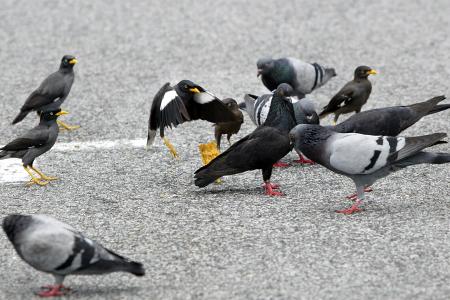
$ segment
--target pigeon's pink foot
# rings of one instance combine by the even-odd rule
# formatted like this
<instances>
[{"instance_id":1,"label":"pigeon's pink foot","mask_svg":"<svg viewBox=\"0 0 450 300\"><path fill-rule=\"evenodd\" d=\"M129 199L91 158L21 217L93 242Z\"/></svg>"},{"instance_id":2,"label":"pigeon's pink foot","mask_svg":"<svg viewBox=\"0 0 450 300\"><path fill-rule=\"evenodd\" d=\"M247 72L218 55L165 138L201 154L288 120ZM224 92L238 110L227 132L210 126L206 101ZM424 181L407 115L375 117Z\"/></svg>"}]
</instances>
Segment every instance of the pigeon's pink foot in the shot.
<instances>
[{"instance_id":1,"label":"pigeon's pink foot","mask_svg":"<svg viewBox=\"0 0 450 300\"><path fill-rule=\"evenodd\" d=\"M261 186L266 187L267 184L268 184L270 185L272 189L278 189L281 187L277 184L273 183L269 182L269 183L265 183Z\"/></svg>"},{"instance_id":2,"label":"pigeon's pink foot","mask_svg":"<svg viewBox=\"0 0 450 300\"><path fill-rule=\"evenodd\" d=\"M351 214L359 212L361 212L361 208L360 210L359 206L362 202L362 200L358 199L357 199L355 203L349 208L341 210L336 210L337 213L348 214L346 215Z\"/></svg>"},{"instance_id":3,"label":"pigeon's pink foot","mask_svg":"<svg viewBox=\"0 0 450 300\"><path fill-rule=\"evenodd\" d=\"M294 160L295 163L304 164L308 164L312 165L316 163L315 162L311 160L307 159L307 158L300 154L298 160Z\"/></svg>"},{"instance_id":4,"label":"pigeon's pink foot","mask_svg":"<svg viewBox=\"0 0 450 300\"><path fill-rule=\"evenodd\" d=\"M270 182L266 182L264 185L265 191L265 195L272 196L283 196L285 195L281 192L277 191L274 190L277 189L280 187L278 185L274 185L277 187L275 189Z\"/></svg>"},{"instance_id":5,"label":"pigeon's pink foot","mask_svg":"<svg viewBox=\"0 0 450 300\"><path fill-rule=\"evenodd\" d=\"M346 198L352 200L356 200L357 198L357 194L355 193L347 196L346 197ZM371 192L374 190L370 187L365 187L364 192Z\"/></svg>"},{"instance_id":6,"label":"pigeon's pink foot","mask_svg":"<svg viewBox=\"0 0 450 300\"><path fill-rule=\"evenodd\" d=\"M38 296L43 297L54 297L63 296L69 289L65 287L61 284L62 285L50 285L42 287L44 290L38 293Z\"/></svg>"},{"instance_id":7,"label":"pigeon's pink foot","mask_svg":"<svg viewBox=\"0 0 450 300\"><path fill-rule=\"evenodd\" d=\"M273 164L273 167L278 167L282 168L285 167L289 167L290 165L286 163L284 163L280 161L276 162L278 163Z\"/></svg>"}]
</instances>

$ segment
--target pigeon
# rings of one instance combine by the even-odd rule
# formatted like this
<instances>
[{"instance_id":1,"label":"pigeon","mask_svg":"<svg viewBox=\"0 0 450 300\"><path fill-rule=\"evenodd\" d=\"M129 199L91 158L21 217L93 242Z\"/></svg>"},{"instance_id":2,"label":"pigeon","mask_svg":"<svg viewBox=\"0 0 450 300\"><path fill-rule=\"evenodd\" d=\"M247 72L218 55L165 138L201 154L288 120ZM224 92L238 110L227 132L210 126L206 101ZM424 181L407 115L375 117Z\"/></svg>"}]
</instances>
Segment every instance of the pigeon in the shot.
<instances>
[{"instance_id":1,"label":"pigeon","mask_svg":"<svg viewBox=\"0 0 450 300\"><path fill-rule=\"evenodd\" d=\"M214 123L225 122L234 122L240 119L230 110L226 104L200 86L188 80L183 80L171 88L170 83L165 83L155 96L151 107L148 125L147 148L149 148L153 143L156 135L156 131L159 127L160 135L173 157L177 158L178 154L173 146L165 136L164 131L166 127L175 127L185 122L200 119Z\"/></svg>"},{"instance_id":2,"label":"pigeon","mask_svg":"<svg viewBox=\"0 0 450 300\"><path fill-rule=\"evenodd\" d=\"M275 90L280 83L288 83L293 87L295 95L301 98L310 93L317 88L323 85L336 75L334 68L326 68L316 63L311 64L295 58L287 58L274 59L270 58L262 58L257 61L257 77L261 76L263 84L271 91Z\"/></svg>"},{"instance_id":3,"label":"pigeon","mask_svg":"<svg viewBox=\"0 0 450 300\"><path fill-rule=\"evenodd\" d=\"M59 109L68 96L74 81L74 73L73 68L77 61L75 57L71 55L64 55L60 64L59 70L53 73L46 78L37 89L32 92L25 102L20 110L20 112L13 121L12 124L16 124L23 120L31 111L44 111L42 112L53 111ZM61 127L68 130L74 130L80 126L70 126L60 121L58 121Z\"/></svg>"},{"instance_id":4,"label":"pigeon","mask_svg":"<svg viewBox=\"0 0 450 300\"><path fill-rule=\"evenodd\" d=\"M61 296L69 290L63 284L66 275L97 275L115 272L127 272L137 276L146 275L142 263L132 261L113 252L97 242L86 237L69 225L45 215L30 215L12 214L4 218L2 226L4 231L20 257L27 263L37 270L52 274L55 279L55 284L44 287L38 295L42 297Z\"/></svg>"},{"instance_id":5,"label":"pigeon","mask_svg":"<svg viewBox=\"0 0 450 300\"><path fill-rule=\"evenodd\" d=\"M354 72L354 79L344 85L344 86L330 101L323 109L323 110L319 115L320 119L334 112L334 123L335 125L340 115L350 113L352 112L359 113L362 107L367 101L371 93L372 87L371 83L368 79L368 76L377 74L377 72L368 66L358 66Z\"/></svg>"},{"instance_id":6,"label":"pigeon","mask_svg":"<svg viewBox=\"0 0 450 300\"><path fill-rule=\"evenodd\" d=\"M293 149L288 136L289 131L296 125L292 104L289 98L285 96L289 91L290 86L282 83L277 89L274 94L266 120L263 125L259 126L250 134L230 146L226 151L219 155L205 166L202 167L195 172L195 185L199 187L204 187L212 183L217 179L223 176L241 173L252 170L261 169L264 182L265 194L272 196L279 196L284 194L277 190L279 186L270 182L273 166L273 164L283 157Z\"/></svg>"},{"instance_id":7,"label":"pigeon","mask_svg":"<svg viewBox=\"0 0 450 300\"><path fill-rule=\"evenodd\" d=\"M223 134L227 134L227 139L229 144L231 145L230 140L231 136L238 133L240 129L243 122L243 115L239 108L239 107L235 99L227 98L223 100L224 104L232 111L236 118L236 121L226 122L222 122L214 124L215 130L215 137L218 150L220 150L221 141L221 137Z\"/></svg>"},{"instance_id":8,"label":"pigeon","mask_svg":"<svg viewBox=\"0 0 450 300\"><path fill-rule=\"evenodd\" d=\"M384 108L380 108L361 112L352 116L343 122L331 128L334 131L342 133L351 133L351 132L369 135L375 135L396 136L420 120L422 117L442 111L450 108L450 104L437 104L446 99L446 96L437 96L426 101L406 106L397 106Z\"/></svg>"},{"instance_id":9,"label":"pigeon","mask_svg":"<svg viewBox=\"0 0 450 300\"><path fill-rule=\"evenodd\" d=\"M253 123L258 126L265 124L266 119L270 109L273 96L273 94L266 94L259 96L260 97L250 94L245 94L244 99L245 103L241 103L240 108L246 111ZM296 124L319 124L319 117L315 109L315 106L313 100L306 98L299 99L295 96L291 96L293 90L291 86L287 84L282 84L286 86L286 90L288 91L293 108L296 122ZM298 153L300 159L294 162L309 164L314 162L303 157L301 153ZM275 166L285 167L289 165L278 161Z\"/></svg>"},{"instance_id":10,"label":"pigeon","mask_svg":"<svg viewBox=\"0 0 450 300\"><path fill-rule=\"evenodd\" d=\"M36 158L50 150L56 142L59 132L59 128L56 122L58 117L62 115L69 114L65 111L59 109L55 111L40 112L40 124L23 135L15 139L0 149L0 159L17 158L21 158L25 171L31 176L31 180L28 185L36 184L42 186L47 185L51 180L55 180L58 178L45 175L32 164ZM36 174L40 176L39 178L33 175L32 171L36 172Z\"/></svg>"},{"instance_id":11,"label":"pigeon","mask_svg":"<svg viewBox=\"0 0 450 300\"><path fill-rule=\"evenodd\" d=\"M337 211L338 213L350 214L361 211L360 206L364 198L364 188L371 185L377 180L405 167L418 164L441 164L450 162L450 153L435 153L422 151L427 148L437 144L446 143L441 140L446 137L446 133L436 133L422 136L410 137L374 136L355 133L338 133L328 128L317 125L311 125L301 124L291 130L290 136L295 148L301 151L316 162L336 173L352 178L356 186L357 196L355 203L349 208Z\"/></svg>"}]
</instances>

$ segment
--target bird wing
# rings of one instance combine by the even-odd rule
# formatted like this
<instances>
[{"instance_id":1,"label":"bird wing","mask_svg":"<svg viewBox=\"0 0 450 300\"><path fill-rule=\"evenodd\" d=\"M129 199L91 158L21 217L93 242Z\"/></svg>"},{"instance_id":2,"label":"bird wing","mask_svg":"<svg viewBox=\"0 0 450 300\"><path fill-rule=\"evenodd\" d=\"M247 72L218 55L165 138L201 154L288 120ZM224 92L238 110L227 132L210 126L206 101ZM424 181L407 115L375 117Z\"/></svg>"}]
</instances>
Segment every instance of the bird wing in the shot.
<instances>
[{"instance_id":1,"label":"bird wing","mask_svg":"<svg viewBox=\"0 0 450 300\"><path fill-rule=\"evenodd\" d=\"M15 139L0 149L3 150L12 151L23 150L28 149L34 147L39 147L43 145L47 142L50 133L48 128L38 126L30 130L23 135Z\"/></svg>"},{"instance_id":2,"label":"bird wing","mask_svg":"<svg viewBox=\"0 0 450 300\"><path fill-rule=\"evenodd\" d=\"M193 111L195 112L192 117L194 119L200 119L208 121L213 123L224 122L233 122L238 121L235 114L219 99L212 94L208 92L203 92L194 94L192 103L193 105Z\"/></svg>"},{"instance_id":3,"label":"bird wing","mask_svg":"<svg viewBox=\"0 0 450 300\"><path fill-rule=\"evenodd\" d=\"M351 103L353 94L355 93L353 85L349 82L337 93L323 109L324 110L320 113L320 117L327 113L330 113L335 111L344 105L347 105Z\"/></svg>"},{"instance_id":4,"label":"bird wing","mask_svg":"<svg viewBox=\"0 0 450 300\"><path fill-rule=\"evenodd\" d=\"M399 150L394 153L391 153L388 158L390 162L398 161L411 156L426 148L434 145L440 143L442 139L448 135L445 133L435 133L434 134L412 137L400 138L404 140L404 146L397 149Z\"/></svg>"},{"instance_id":5,"label":"bird wing","mask_svg":"<svg viewBox=\"0 0 450 300\"><path fill-rule=\"evenodd\" d=\"M161 136L164 136L164 128L169 127L176 126L191 119L187 110L182 100L174 89L170 87L170 83L166 83L158 92L154 97L151 108L148 127L149 137L154 136L155 131L160 127Z\"/></svg>"},{"instance_id":6,"label":"bird wing","mask_svg":"<svg viewBox=\"0 0 450 300\"><path fill-rule=\"evenodd\" d=\"M59 72L55 72L47 77L41 84L38 89L32 92L23 105L22 110L35 110L41 107L49 104L53 102L62 96L63 96L64 92L65 83L64 79Z\"/></svg>"}]
</instances>

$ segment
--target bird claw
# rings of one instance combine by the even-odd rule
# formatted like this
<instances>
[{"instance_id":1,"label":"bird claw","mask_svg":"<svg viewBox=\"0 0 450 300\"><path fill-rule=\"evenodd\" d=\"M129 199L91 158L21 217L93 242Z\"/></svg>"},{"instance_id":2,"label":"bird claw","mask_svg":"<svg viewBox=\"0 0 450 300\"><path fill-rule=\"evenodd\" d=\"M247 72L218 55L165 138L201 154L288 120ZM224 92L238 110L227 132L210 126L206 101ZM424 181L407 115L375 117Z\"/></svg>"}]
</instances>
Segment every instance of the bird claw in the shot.
<instances>
[{"instance_id":1,"label":"bird claw","mask_svg":"<svg viewBox=\"0 0 450 300\"><path fill-rule=\"evenodd\" d=\"M265 195L272 196L285 196L285 194L280 191L275 191L275 189L279 189L280 188L279 185L270 183L271 182L266 182L265 184L264 182L265 194Z\"/></svg>"},{"instance_id":2,"label":"bird claw","mask_svg":"<svg viewBox=\"0 0 450 300\"><path fill-rule=\"evenodd\" d=\"M72 289L65 287L65 286L61 284L62 285L47 285L40 288L43 290L36 294L41 297L54 297L63 296L68 293Z\"/></svg>"},{"instance_id":3,"label":"bird claw","mask_svg":"<svg viewBox=\"0 0 450 300\"><path fill-rule=\"evenodd\" d=\"M48 184L49 183L48 181L44 181L36 178L33 178L25 185L30 186L31 186L35 184L42 186L44 186Z\"/></svg>"},{"instance_id":4,"label":"bird claw","mask_svg":"<svg viewBox=\"0 0 450 300\"><path fill-rule=\"evenodd\" d=\"M301 164L308 164L313 165L316 163L313 161L308 159L301 155L300 155L298 160L294 160L293 162Z\"/></svg>"},{"instance_id":5,"label":"bird claw","mask_svg":"<svg viewBox=\"0 0 450 300\"><path fill-rule=\"evenodd\" d=\"M264 184L261 186L266 187L267 185L271 185L269 186L273 189L279 189L280 187L280 185L272 183L268 183Z\"/></svg>"},{"instance_id":6,"label":"bird claw","mask_svg":"<svg viewBox=\"0 0 450 300\"><path fill-rule=\"evenodd\" d=\"M62 130L72 131L80 128L82 126L78 125L74 125L72 126L65 123L59 120L57 122L59 126L59 129Z\"/></svg>"},{"instance_id":7,"label":"bird claw","mask_svg":"<svg viewBox=\"0 0 450 300\"><path fill-rule=\"evenodd\" d=\"M289 167L290 165L286 163L284 163L280 161L278 162L274 164L273 163L273 167L278 167L282 168L285 167Z\"/></svg>"},{"instance_id":8,"label":"bird claw","mask_svg":"<svg viewBox=\"0 0 450 300\"><path fill-rule=\"evenodd\" d=\"M361 204L362 200L357 199L355 203L350 207L345 209L340 210L336 210L336 213L340 213L348 215L351 214L359 212L363 211L362 210L359 206Z\"/></svg>"}]
</instances>

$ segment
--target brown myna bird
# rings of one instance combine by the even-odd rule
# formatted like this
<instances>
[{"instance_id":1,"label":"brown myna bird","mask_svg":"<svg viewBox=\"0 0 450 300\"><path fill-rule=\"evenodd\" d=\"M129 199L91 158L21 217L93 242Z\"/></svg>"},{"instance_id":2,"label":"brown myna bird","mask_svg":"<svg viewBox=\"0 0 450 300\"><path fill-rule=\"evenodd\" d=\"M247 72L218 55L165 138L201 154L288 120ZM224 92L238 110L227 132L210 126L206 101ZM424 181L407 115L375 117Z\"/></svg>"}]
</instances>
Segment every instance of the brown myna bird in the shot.
<instances>
[{"instance_id":1,"label":"brown myna bird","mask_svg":"<svg viewBox=\"0 0 450 300\"><path fill-rule=\"evenodd\" d=\"M232 111L236 118L236 121L226 122L222 122L214 124L215 130L215 137L217 146L220 151L221 137L225 133L227 136L228 143L231 145L230 139L233 134L237 134L239 131L243 122L243 115L239 108L238 104L235 100L231 98L223 99L223 103Z\"/></svg>"}]
</instances>

